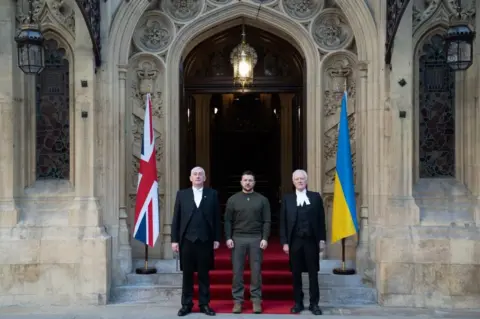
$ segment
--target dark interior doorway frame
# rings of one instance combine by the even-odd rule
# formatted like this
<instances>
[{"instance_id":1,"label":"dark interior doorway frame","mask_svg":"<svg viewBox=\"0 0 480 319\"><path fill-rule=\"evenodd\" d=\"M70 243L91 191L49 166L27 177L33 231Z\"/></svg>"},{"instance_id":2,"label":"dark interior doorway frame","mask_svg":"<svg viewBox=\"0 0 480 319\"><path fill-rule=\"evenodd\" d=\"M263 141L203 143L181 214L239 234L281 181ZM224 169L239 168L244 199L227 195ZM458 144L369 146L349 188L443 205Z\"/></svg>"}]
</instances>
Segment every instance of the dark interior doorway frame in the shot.
<instances>
[{"instance_id":1,"label":"dark interior doorway frame","mask_svg":"<svg viewBox=\"0 0 480 319\"><path fill-rule=\"evenodd\" d=\"M293 159L292 168L306 168L306 105L305 60L295 47L283 39L267 31L246 25L246 40L256 51L258 55L258 61L254 70L254 84L243 89L233 85L233 69L230 63L230 51L241 42L241 25L223 31L213 36L196 46L185 58L180 66L180 118L179 122L180 134L180 188L190 187L189 178L190 169L196 165L195 152L195 100L192 95L199 94L207 94L211 95L226 94L258 93L267 94L290 93L294 95L292 103L292 147Z\"/></svg>"}]
</instances>

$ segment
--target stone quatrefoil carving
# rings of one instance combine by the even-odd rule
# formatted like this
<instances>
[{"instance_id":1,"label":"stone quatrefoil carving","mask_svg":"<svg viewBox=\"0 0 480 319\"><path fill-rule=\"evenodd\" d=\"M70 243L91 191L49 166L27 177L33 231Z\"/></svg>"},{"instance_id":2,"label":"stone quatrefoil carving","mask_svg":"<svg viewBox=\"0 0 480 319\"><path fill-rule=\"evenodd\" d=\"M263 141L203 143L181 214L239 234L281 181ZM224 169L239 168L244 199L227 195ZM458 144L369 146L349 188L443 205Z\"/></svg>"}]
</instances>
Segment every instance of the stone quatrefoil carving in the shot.
<instances>
[{"instance_id":1,"label":"stone quatrefoil carving","mask_svg":"<svg viewBox=\"0 0 480 319\"><path fill-rule=\"evenodd\" d=\"M174 26L171 20L163 13L156 11L151 11L142 16L137 28L134 33L133 40L135 46L142 51L154 53L160 53L166 50L173 40L175 35Z\"/></svg>"},{"instance_id":2,"label":"stone quatrefoil carving","mask_svg":"<svg viewBox=\"0 0 480 319\"><path fill-rule=\"evenodd\" d=\"M186 22L195 18L201 13L204 5L204 0L166 0L162 1L162 10L167 13L171 18L179 22Z\"/></svg>"},{"instance_id":3,"label":"stone quatrefoil carving","mask_svg":"<svg viewBox=\"0 0 480 319\"><path fill-rule=\"evenodd\" d=\"M324 0L283 0L282 4L285 11L289 16L295 19L302 20L307 20L313 18L317 14L324 8L325 2Z\"/></svg>"},{"instance_id":4,"label":"stone quatrefoil carving","mask_svg":"<svg viewBox=\"0 0 480 319\"><path fill-rule=\"evenodd\" d=\"M321 50L328 52L345 49L351 45L354 39L353 32L346 18L340 10L336 9L326 9L320 13L314 21L312 27L312 35L314 40Z\"/></svg>"}]
</instances>

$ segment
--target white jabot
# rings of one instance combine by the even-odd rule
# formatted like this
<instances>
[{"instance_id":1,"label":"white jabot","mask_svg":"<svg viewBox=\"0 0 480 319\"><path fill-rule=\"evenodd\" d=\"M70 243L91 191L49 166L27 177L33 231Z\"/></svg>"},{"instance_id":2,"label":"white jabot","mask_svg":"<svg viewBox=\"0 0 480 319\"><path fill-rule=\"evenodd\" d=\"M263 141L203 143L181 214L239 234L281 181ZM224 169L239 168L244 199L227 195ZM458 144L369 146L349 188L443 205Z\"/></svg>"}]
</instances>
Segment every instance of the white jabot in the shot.
<instances>
[{"instance_id":1,"label":"white jabot","mask_svg":"<svg viewBox=\"0 0 480 319\"><path fill-rule=\"evenodd\" d=\"M197 209L200 205L201 201L202 200L203 188L198 189L194 187L192 187L194 196L194 200L197 207Z\"/></svg>"},{"instance_id":2,"label":"white jabot","mask_svg":"<svg viewBox=\"0 0 480 319\"><path fill-rule=\"evenodd\" d=\"M307 196L307 192L306 189L302 191L300 191L296 190L296 194L297 206L310 205L310 202Z\"/></svg>"}]
</instances>

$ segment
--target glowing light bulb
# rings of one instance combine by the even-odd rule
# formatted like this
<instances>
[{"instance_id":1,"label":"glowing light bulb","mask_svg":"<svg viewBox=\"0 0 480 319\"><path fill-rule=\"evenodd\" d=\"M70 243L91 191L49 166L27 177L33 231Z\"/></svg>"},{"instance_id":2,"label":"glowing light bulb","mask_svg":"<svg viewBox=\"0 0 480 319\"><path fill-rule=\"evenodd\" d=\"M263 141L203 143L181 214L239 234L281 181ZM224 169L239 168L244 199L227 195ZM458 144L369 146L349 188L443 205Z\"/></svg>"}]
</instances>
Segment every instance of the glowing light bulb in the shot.
<instances>
[{"instance_id":1,"label":"glowing light bulb","mask_svg":"<svg viewBox=\"0 0 480 319\"><path fill-rule=\"evenodd\" d=\"M242 59L239 63L239 73L241 77L247 77L250 73L251 67L249 63L244 59Z\"/></svg>"}]
</instances>

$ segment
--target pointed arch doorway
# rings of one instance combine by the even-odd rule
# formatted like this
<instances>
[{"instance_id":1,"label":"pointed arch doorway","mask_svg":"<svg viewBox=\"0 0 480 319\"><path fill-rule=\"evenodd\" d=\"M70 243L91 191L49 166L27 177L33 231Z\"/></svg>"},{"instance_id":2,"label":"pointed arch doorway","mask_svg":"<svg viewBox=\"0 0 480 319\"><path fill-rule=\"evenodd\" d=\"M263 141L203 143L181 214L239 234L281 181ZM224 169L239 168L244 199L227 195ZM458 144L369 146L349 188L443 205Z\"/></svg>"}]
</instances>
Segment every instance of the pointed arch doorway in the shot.
<instances>
[{"instance_id":1,"label":"pointed arch doorway","mask_svg":"<svg viewBox=\"0 0 480 319\"><path fill-rule=\"evenodd\" d=\"M247 42L257 51L258 61L254 70L254 84L243 89L233 84L233 69L230 63L230 52L241 40L241 25L237 25L214 35L200 43L187 54L181 66L180 75L180 187L189 187L188 177L191 168L198 165L204 167L208 176L206 184L218 190L223 213L228 197L240 190L240 178L243 171L250 170L256 174L256 190L266 196L270 202L272 214L272 236L278 233L278 218L282 194L292 190L291 175L294 169L306 167L304 88L304 60L300 53L290 43L267 31L251 26L246 26Z\"/></svg>"}]
</instances>

